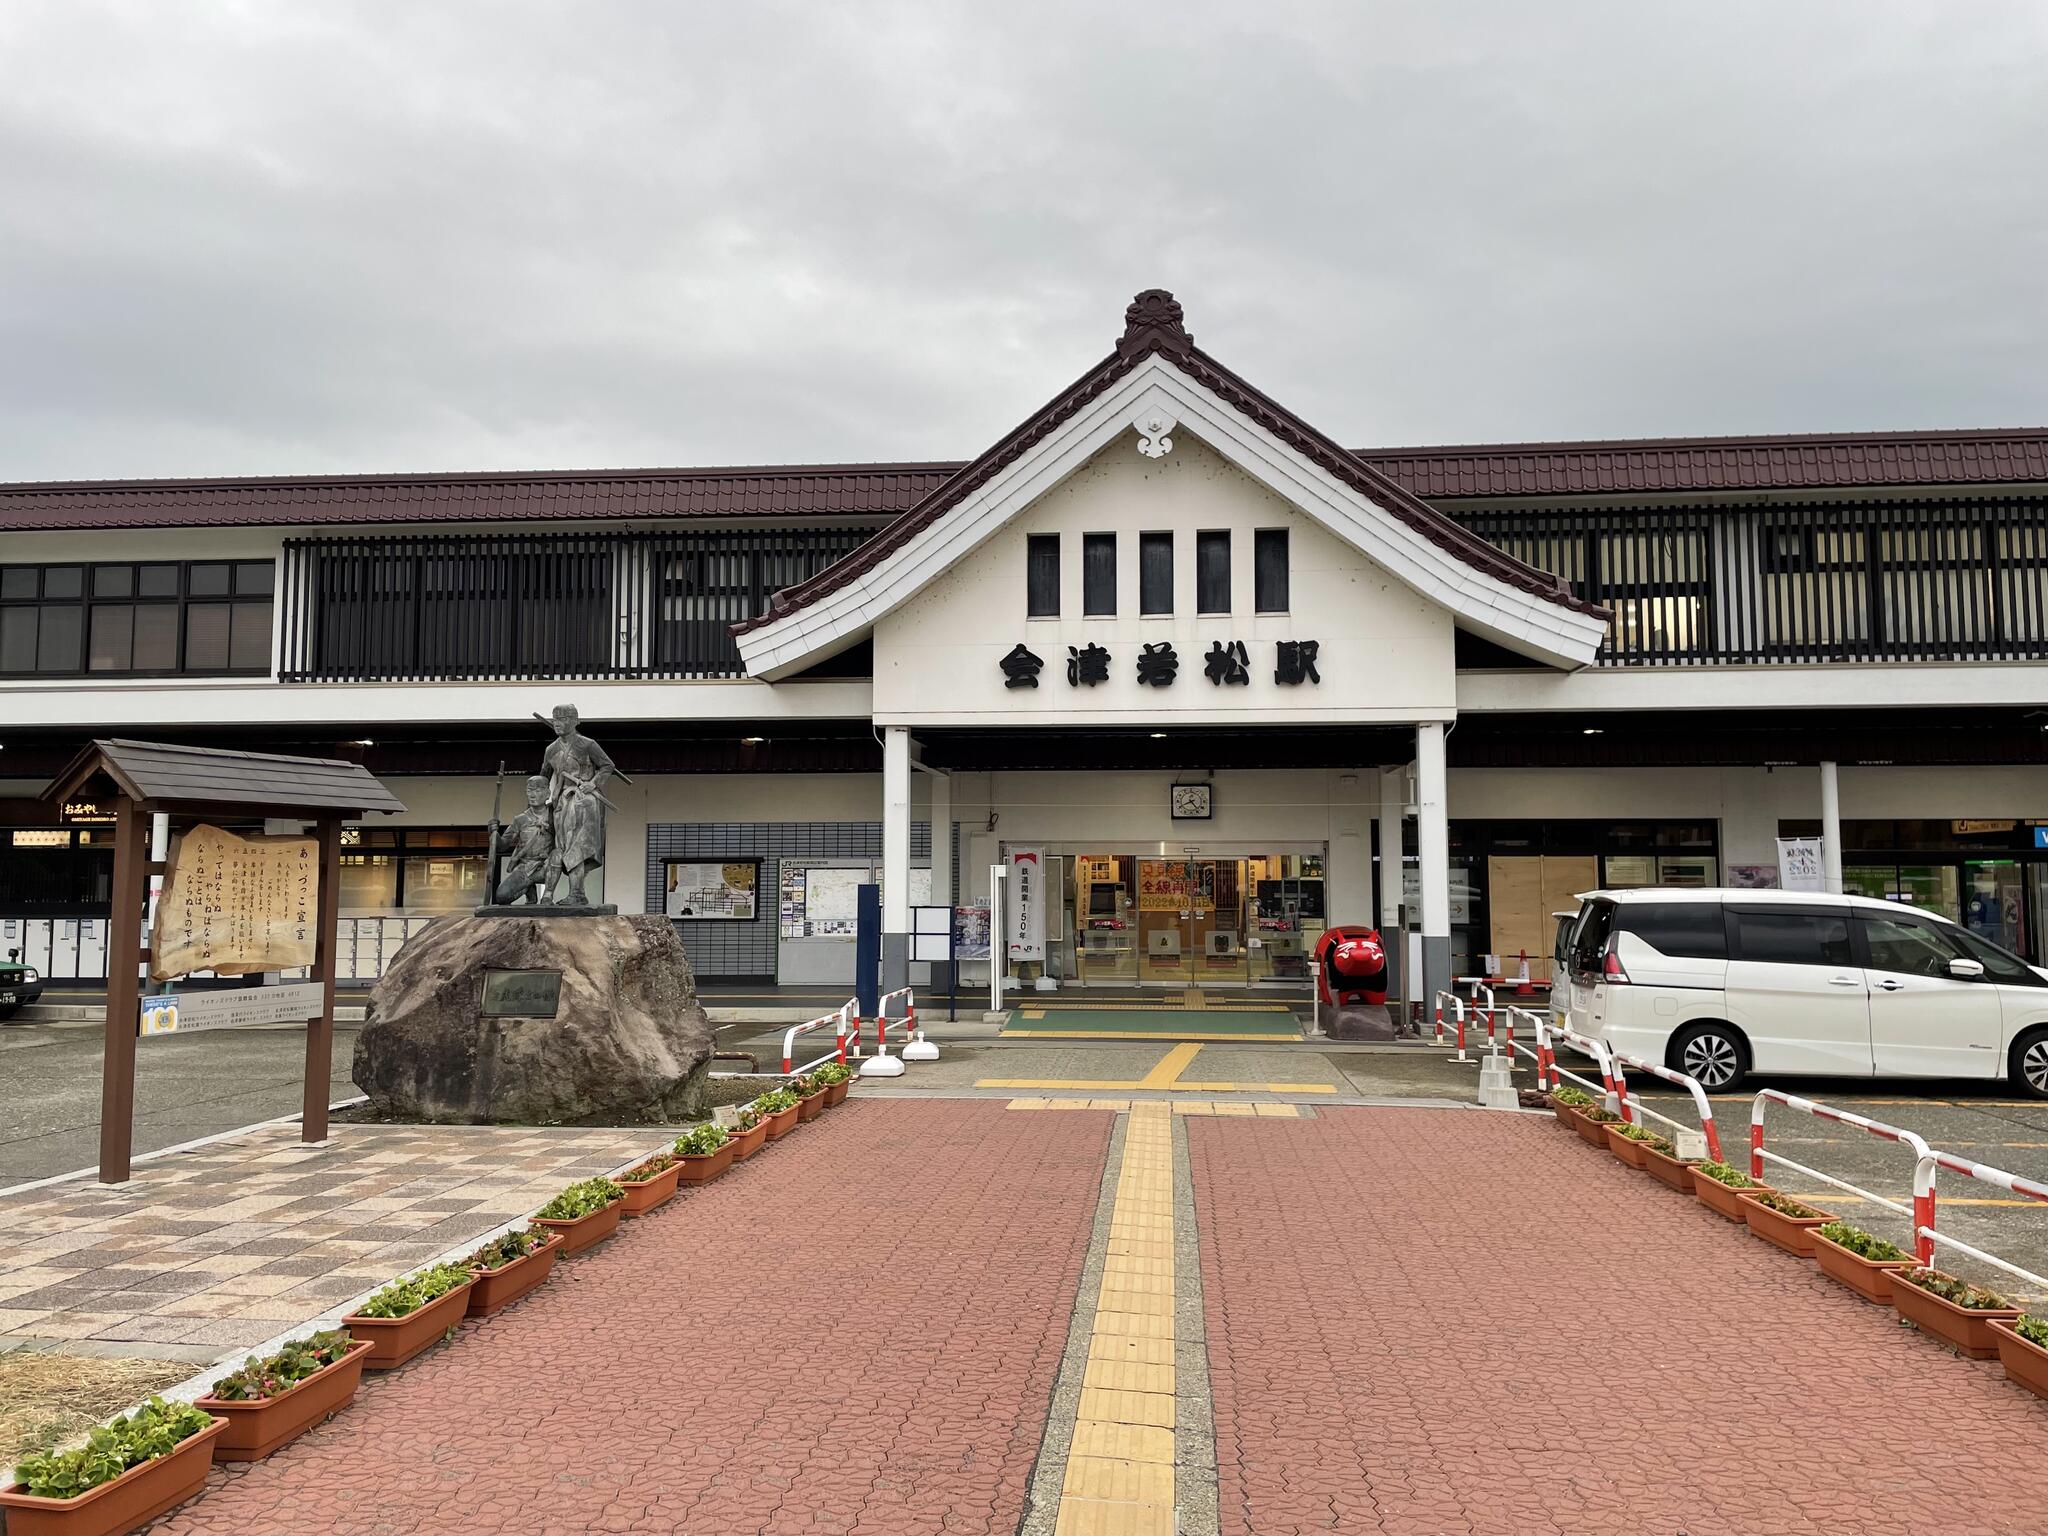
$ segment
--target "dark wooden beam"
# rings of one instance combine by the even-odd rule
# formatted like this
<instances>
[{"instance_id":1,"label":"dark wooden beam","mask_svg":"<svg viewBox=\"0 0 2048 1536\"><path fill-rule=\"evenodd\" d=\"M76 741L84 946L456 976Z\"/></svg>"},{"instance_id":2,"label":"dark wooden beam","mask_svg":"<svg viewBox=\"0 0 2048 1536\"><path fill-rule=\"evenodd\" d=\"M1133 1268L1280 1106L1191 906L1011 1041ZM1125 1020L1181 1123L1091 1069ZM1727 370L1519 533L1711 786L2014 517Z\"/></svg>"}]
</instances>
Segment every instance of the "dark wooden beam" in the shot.
<instances>
[{"instance_id":1,"label":"dark wooden beam","mask_svg":"<svg viewBox=\"0 0 2048 1536\"><path fill-rule=\"evenodd\" d=\"M130 1177L132 1152L142 924L147 897L147 857L148 817L125 795L117 801L102 1076L99 1176L101 1183L124 1184Z\"/></svg>"}]
</instances>

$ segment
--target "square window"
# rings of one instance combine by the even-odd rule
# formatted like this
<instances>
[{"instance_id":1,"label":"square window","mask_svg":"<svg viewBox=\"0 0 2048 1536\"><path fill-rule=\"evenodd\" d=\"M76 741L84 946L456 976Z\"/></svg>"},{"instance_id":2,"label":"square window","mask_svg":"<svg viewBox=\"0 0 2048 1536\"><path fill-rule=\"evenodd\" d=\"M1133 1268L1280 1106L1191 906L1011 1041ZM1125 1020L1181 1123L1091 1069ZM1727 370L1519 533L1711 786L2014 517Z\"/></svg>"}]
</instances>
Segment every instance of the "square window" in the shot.
<instances>
[{"instance_id":1,"label":"square window","mask_svg":"<svg viewBox=\"0 0 2048 1536\"><path fill-rule=\"evenodd\" d=\"M1231 608L1231 534L1225 531L1199 531L1196 536L1196 611L1201 614L1228 613Z\"/></svg>"},{"instance_id":2,"label":"square window","mask_svg":"<svg viewBox=\"0 0 2048 1536\"><path fill-rule=\"evenodd\" d=\"M154 598L175 598L179 592L179 568L172 564L152 564L139 567L137 586L138 596Z\"/></svg>"},{"instance_id":3,"label":"square window","mask_svg":"<svg viewBox=\"0 0 2048 1536\"><path fill-rule=\"evenodd\" d=\"M1083 539L1083 616L1113 616L1116 611L1116 536L1112 534L1086 534Z\"/></svg>"},{"instance_id":4,"label":"square window","mask_svg":"<svg viewBox=\"0 0 2048 1536\"><path fill-rule=\"evenodd\" d=\"M125 565L94 566L92 577L92 589L94 598L123 598L133 595L134 567Z\"/></svg>"},{"instance_id":5,"label":"square window","mask_svg":"<svg viewBox=\"0 0 2048 1536\"><path fill-rule=\"evenodd\" d=\"M0 569L0 599L34 599L39 593L39 569L33 566L8 566Z\"/></svg>"},{"instance_id":6,"label":"square window","mask_svg":"<svg viewBox=\"0 0 2048 1536\"><path fill-rule=\"evenodd\" d=\"M188 570L188 591L191 596L200 597L227 596L230 589L230 566L224 563L193 564Z\"/></svg>"},{"instance_id":7,"label":"square window","mask_svg":"<svg viewBox=\"0 0 2048 1536\"><path fill-rule=\"evenodd\" d=\"M1140 615L1170 615L1173 610L1173 533L1169 531L1150 531L1139 534L1140 578Z\"/></svg>"},{"instance_id":8,"label":"square window","mask_svg":"<svg viewBox=\"0 0 2048 1536\"><path fill-rule=\"evenodd\" d=\"M238 562L234 570L234 590L238 596L269 596L273 590L275 574L275 564L269 561L254 562Z\"/></svg>"},{"instance_id":9,"label":"square window","mask_svg":"<svg viewBox=\"0 0 2048 1536\"><path fill-rule=\"evenodd\" d=\"M54 566L45 568L43 575L43 596L47 599L77 599L83 596L83 568L78 566Z\"/></svg>"}]
</instances>

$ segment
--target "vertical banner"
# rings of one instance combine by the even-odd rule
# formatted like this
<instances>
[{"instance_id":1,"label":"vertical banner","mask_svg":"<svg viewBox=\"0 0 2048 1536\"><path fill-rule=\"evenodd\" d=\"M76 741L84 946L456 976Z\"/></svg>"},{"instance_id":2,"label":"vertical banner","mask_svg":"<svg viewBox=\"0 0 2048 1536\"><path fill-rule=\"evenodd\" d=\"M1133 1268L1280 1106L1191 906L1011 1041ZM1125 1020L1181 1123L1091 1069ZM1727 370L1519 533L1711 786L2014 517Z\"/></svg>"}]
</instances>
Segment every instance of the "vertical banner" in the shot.
<instances>
[{"instance_id":1,"label":"vertical banner","mask_svg":"<svg viewBox=\"0 0 2048 1536\"><path fill-rule=\"evenodd\" d=\"M1825 890L1825 882L1821 838L1777 838L1780 889L1791 891L1821 892Z\"/></svg>"},{"instance_id":2,"label":"vertical banner","mask_svg":"<svg viewBox=\"0 0 2048 1536\"><path fill-rule=\"evenodd\" d=\"M1045 863L1043 847L1011 847L1005 852L1009 870L1005 898L1005 922L1008 958L1013 961L1042 962L1045 958Z\"/></svg>"}]
</instances>

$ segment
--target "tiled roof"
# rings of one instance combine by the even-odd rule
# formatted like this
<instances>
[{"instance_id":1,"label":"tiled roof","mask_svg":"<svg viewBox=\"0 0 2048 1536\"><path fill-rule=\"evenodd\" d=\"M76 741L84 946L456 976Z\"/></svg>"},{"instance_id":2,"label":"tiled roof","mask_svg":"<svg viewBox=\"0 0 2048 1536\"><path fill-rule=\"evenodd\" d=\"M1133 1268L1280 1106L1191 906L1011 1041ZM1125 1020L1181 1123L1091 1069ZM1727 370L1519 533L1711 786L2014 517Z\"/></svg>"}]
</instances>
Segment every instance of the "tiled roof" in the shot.
<instances>
[{"instance_id":1,"label":"tiled roof","mask_svg":"<svg viewBox=\"0 0 2048 1536\"><path fill-rule=\"evenodd\" d=\"M918 463L608 471L0 484L0 530L126 528L152 526L286 525L610 519L667 519L843 515L886 519L916 504L954 470L956 465Z\"/></svg>"},{"instance_id":2,"label":"tiled roof","mask_svg":"<svg viewBox=\"0 0 2048 1536\"><path fill-rule=\"evenodd\" d=\"M1701 491L1749 491L2048 482L2048 428L1544 443L1359 450L1358 455L1423 498L1560 496Z\"/></svg>"}]
</instances>

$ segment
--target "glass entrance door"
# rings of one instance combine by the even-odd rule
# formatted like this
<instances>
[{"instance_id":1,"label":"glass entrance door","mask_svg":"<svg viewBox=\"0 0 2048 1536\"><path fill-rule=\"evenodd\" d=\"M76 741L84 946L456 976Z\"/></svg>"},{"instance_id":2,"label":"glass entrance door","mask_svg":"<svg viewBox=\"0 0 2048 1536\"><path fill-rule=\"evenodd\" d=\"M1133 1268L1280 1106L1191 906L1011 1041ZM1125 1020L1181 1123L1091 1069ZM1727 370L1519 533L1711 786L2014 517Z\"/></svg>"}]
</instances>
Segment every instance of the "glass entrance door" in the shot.
<instances>
[{"instance_id":1,"label":"glass entrance door","mask_svg":"<svg viewBox=\"0 0 2048 1536\"><path fill-rule=\"evenodd\" d=\"M1248 980L1248 957L1245 915L1245 859L1192 859L1188 861L1189 905L1185 908L1186 950L1193 981L1235 984Z\"/></svg>"}]
</instances>

